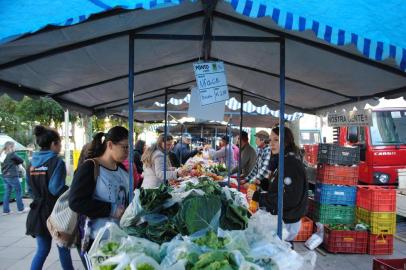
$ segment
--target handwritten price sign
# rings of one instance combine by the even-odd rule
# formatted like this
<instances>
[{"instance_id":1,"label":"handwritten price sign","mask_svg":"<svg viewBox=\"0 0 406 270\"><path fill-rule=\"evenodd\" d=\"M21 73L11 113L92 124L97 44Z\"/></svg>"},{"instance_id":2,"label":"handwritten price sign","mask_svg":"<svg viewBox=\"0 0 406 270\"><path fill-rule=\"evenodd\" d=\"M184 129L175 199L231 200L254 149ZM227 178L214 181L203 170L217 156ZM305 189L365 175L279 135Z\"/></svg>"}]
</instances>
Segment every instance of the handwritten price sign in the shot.
<instances>
[{"instance_id":1,"label":"handwritten price sign","mask_svg":"<svg viewBox=\"0 0 406 270\"><path fill-rule=\"evenodd\" d=\"M197 63L193 64L197 84L200 94L200 100L202 106L228 100L229 97L227 84L223 62L209 62L207 63Z\"/></svg>"}]
</instances>

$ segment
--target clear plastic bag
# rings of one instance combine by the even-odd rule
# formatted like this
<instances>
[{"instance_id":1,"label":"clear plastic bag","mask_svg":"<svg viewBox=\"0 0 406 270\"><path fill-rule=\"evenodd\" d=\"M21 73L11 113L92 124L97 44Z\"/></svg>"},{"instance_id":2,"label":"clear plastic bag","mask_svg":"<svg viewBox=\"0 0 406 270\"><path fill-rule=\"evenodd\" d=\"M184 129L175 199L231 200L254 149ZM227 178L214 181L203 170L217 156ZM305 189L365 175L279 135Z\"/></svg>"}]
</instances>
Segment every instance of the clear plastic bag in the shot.
<instances>
[{"instance_id":1,"label":"clear plastic bag","mask_svg":"<svg viewBox=\"0 0 406 270\"><path fill-rule=\"evenodd\" d=\"M160 262L160 246L157 244L153 242L146 239L132 236L129 236L123 239L122 238L121 244L118 250L120 252L122 252L132 256L135 254L145 254L150 257L154 259L155 261Z\"/></svg>"},{"instance_id":2,"label":"clear plastic bag","mask_svg":"<svg viewBox=\"0 0 406 270\"><path fill-rule=\"evenodd\" d=\"M244 194L240 192L236 189L227 187L223 187L222 189L222 193L224 194L227 199L227 200L231 200L235 205L240 206L247 208L248 208L248 202L246 198L245 194Z\"/></svg>"},{"instance_id":3,"label":"clear plastic bag","mask_svg":"<svg viewBox=\"0 0 406 270\"><path fill-rule=\"evenodd\" d=\"M163 258L161 265L164 269L174 266L179 261L178 268L183 262L183 268L187 261L187 256L192 253L199 255L203 253L202 249L197 245L188 237L182 237L178 236L180 237L175 237L172 241L165 243L161 246L161 255Z\"/></svg>"},{"instance_id":4,"label":"clear plastic bag","mask_svg":"<svg viewBox=\"0 0 406 270\"><path fill-rule=\"evenodd\" d=\"M163 269L154 259L146 255L143 254L136 257L132 260L130 265L132 270L137 270L141 267L147 265L153 267L154 270L159 270Z\"/></svg>"},{"instance_id":5,"label":"clear plastic bag","mask_svg":"<svg viewBox=\"0 0 406 270\"><path fill-rule=\"evenodd\" d=\"M144 211L141 205L140 196L140 191L141 190L137 189L134 192L134 196L132 201L128 207L126 209L123 215L120 220L120 226L123 227L127 227L131 226L134 221L134 218L141 215Z\"/></svg>"},{"instance_id":6,"label":"clear plastic bag","mask_svg":"<svg viewBox=\"0 0 406 270\"><path fill-rule=\"evenodd\" d=\"M88 253L88 257L89 257L91 261L93 266L99 265L109 258L114 256L118 254L118 250L121 244L121 240L127 237L127 234L123 231L115 223L109 222L103 227L99 230L93 243Z\"/></svg>"},{"instance_id":7,"label":"clear plastic bag","mask_svg":"<svg viewBox=\"0 0 406 270\"><path fill-rule=\"evenodd\" d=\"M128 265L130 265L131 260L129 256L128 255L124 253L121 253L117 255L106 260L97 267L96 269L99 269L103 267L110 266L111 266L111 269L117 270L121 270L125 269Z\"/></svg>"},{"instance_id":8,"label":"clear plastic bag","mask_svg":"<svg viewBox=\"0 0 406 270\"><path fill-rule=\"evenodd\" d=\"M248 228L246 229L246 233L247 239L250 244L255 243L264 239L267 239L272 242L275 238L277 230L277 215L272 215L268 212L264 210L260 209L253 215L251 217L248 224ZM284 239L288 234L285 228L282 231L282 238Z\"/></svg>"}]
</instances>

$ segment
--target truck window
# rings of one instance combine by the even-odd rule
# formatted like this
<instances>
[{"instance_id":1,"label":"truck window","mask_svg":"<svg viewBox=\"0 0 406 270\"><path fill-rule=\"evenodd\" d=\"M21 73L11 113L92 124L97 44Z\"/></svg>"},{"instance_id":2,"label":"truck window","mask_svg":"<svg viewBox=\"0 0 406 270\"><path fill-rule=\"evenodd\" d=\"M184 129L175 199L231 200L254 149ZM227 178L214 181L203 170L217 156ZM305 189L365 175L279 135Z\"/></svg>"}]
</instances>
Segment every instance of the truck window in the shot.
<instances>
[{"instance_id":1,"label":"truck window","mask_svg":"<svg viewBox=\"0 0 406 270\"><path fill-rule=\"evenodd\" d=\"M372 144L377 146L384 145L395 145L406 144L406 110L402 111L399 110L395 111L377 111L372 113L373 126L370 127Z\"/></svg>"}]
</instances>

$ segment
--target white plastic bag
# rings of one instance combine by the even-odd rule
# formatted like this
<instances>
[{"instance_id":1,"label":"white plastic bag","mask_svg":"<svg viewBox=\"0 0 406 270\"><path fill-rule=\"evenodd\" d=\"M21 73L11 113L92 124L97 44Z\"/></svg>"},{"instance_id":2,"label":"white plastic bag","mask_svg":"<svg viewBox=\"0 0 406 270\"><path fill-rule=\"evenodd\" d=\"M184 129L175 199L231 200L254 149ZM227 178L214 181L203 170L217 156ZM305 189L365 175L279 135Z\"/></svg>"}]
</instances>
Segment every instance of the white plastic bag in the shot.
<instances>
[{"instance_id":1,"label":"white plastic bag","mask_svg":"<svg viewBox=\"0 0 406 270\"><path fill-rule=\"evenodd\" d=\"M317 229L316 233L315 233L305 242L305 246L309 248L311 250L313 250L322 244L324 237L324 225L321 223L317 222L316 225Z\"/></svg>"},{"instance_id":2,"label":"white plastic bag","mask_svg":"<svg viewBox=\"0 0 406 270\"><path fill-rule=\"evenodd\" d=\"M123 227L127 227L131 226L137 216L141 215L144 211L141 205L140 196L140 191L141 190L137 189L134 192L134 196L132 201L128 207L126 209L123 215L120 220L120 226Z\"/></svg>"}]
</instances>

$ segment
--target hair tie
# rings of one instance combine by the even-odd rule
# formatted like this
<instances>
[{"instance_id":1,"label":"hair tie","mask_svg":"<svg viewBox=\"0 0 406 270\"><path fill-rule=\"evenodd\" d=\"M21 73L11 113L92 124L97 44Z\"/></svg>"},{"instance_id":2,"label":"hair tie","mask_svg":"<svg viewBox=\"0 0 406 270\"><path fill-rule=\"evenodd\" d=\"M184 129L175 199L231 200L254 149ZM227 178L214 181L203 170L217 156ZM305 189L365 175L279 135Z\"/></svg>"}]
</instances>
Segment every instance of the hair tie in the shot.
<instances>
[{"instance_id":1,"label":"hair tie","mask_svg":"<svg viewBox=\"0 0 406 270\"><path fill-rule=\"evenodd\" d=\"M101 143L103 144L105 141L106 137L106 133L103 133L103 134L101 138Z\"/></svg>"}]
</instances>

